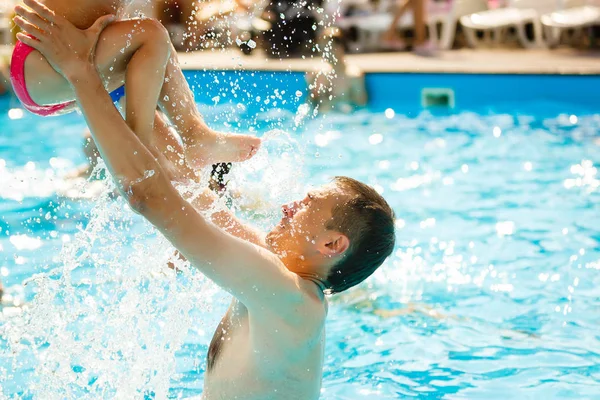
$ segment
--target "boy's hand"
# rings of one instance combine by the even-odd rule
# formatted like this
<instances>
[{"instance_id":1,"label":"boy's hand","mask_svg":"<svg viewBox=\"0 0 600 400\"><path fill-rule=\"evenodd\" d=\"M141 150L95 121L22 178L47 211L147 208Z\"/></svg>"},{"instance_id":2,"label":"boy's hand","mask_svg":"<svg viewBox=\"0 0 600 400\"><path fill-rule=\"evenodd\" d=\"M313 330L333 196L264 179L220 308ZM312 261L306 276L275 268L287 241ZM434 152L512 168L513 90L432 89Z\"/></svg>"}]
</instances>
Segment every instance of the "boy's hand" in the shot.
<instances>
[{"instance_id":1,"label":"boy's hand","mask_svg":"<svg viewBox=\"0 0 600 400\"><path fill-rule=\"evenodd\" d=\"M64 18L58 15L36 0L24 0L25 7L19 5L15 7L16 16L13 21L23 30L16 35L20 41L39 51L46 58L53 68L71 82L85 77L84 75L90 68L94 68L94 55L99 36L102 31L115 17L111 15L100 17L88 30L80 30Z\"/></svg>"}]
</instances>

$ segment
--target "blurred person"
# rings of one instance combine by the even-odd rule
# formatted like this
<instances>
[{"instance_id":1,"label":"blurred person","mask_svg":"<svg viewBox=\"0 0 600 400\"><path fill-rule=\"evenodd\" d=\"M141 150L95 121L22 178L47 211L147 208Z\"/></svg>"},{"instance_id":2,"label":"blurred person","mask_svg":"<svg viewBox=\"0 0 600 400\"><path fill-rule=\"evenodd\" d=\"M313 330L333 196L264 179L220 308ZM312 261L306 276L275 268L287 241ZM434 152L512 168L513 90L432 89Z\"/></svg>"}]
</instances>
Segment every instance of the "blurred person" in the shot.
<instances>
[{"instance_id":1,"label":"blurred person","mask_svg":"<svg viewBox=\"0 0 600 400\"><path fill-rule=\"evenodd\" d=\"M100 156L98 149L88 129L86 129L83 134L82 149L86 162L69 171L60 179L55 182L56 195L74 200L91 200L100 196L106 189L106 187L103 174L99 171L94 172L99 162Z\"/></svg>"},{"instance_id":2,"label":"blurred person","mask_svg":"<svg viewBox=\"0 0 600 400\"><path fill-rule=\"evenodd\" d=\"M2 94L13 93L13 89L11 84L10 73L10 65L11 59L10 55L3 54L0 58L0 95ZM19 31L18 27L13 24L12 20L15 15L14 11L9 13L9 22L8 27L10 34L10 44L13 45L17 42L16 35Z\"/></svg>"},{"instance_id":3,"label":"blurred person","mask_svg":"<svg viewBox=\"0 0 600 400\"><path fill-rule=\"evenodd\" d=\"M7 59L2 59L0 62L0 95L6 94L8 93L12 93L12 87L10 81L10 61Z\"/></svg>"},{"instance_id":4,"label":"blurred person","mask_svg":"<svg viewBox=\"0 0 600 400\"><path fill-rule=\"evenodd\" d=\"M417 54L425 56L431 56L435 54L435 47L432 42L426 40L425 9L425 0L400 0L394 13L392 22L387 30L383 35L382 39L384 48L394 50L404 50L406 47L404 40L398 35L397 28L399 22L403 15L412 8L414 24L414 34L413 51Z\"/></svg>"},{"instance_id":5,"label":"blurred person","mask_svg":"<svg viewBox=\"0 0 600 400\"><path fill-rule=\"evenodd\" d=\"M270 2L262 13L262 18L270 24L270 28L263 33L263 38L266 43L265 48L268 57L274 58L295 57L305 55L309 55L316 51L315 46L317 39L317 28L318 20L315 13L318 8L323 4L323 0L308 0L304 1L284 0Z\"/></svg>"},{"instance_id":6,"label":"blurred person","mask_svg":"<svg viewBox=\"0 0 600 400\"><path fill-rule=\"evenodd\" d=\"M89 130L90 129L84 129L83 135L82 150L87 162L77 167L66 175L66 179L73 179L80 178L89 179L94 169L98 165L98 160L100 156L97 148Z\"/></svg>"},{"instance_id":7,"label":"blurred person","mask_svg":"<svg viewBox=\"0 0 600 400\"><path fill-rule=\"evenodd\" d=\"M367 101L367 95L364 80L364 73L356 66L346 64L345 43L341 31L337 28L331 27L326 30L320 44L325 64L321 69L307 74L307 81L310 92L310 101L322 111L335 110L345 112L350 112L357 107L365 106Z\"/></svg>"},{"instance_id":8,"label":"blurred person","mask_svg":"<svg viewBox=\"0 0 600 400\"><path fill-rule=\"evenodd\" d=\"M165 27L169 32L172 42L177 50L192 51L200 48L202 34L201 29L195 16L199 8L200 1L196 0L155 0L155 14L158 19Z\"/></svg>"},{"instance_id":9,"label":"blurred person","mask_svg":"<svg viewBox=\"0 0 600 400\"><path fill-rule=\"evenodd\" d=\"M113 15L123 13L125 0L82 0L75 9L68 0L42 0L49 8L35 0L24 0L24 6L15 7L16 14L15 23L29 34L19 33L11 63L11 81L16 94L26 109L41 116L57 115L75 110L74 92L68 83L42 55L33 48L30 35L40 31L53 29L55 20L68 21L83 31L71 39L74 45L77 41L85 42L101 31L101 38L90 57L94 61L113 100L118 101L124 97L126 84L128 94L125 98L125 119L141 140L160 158L162 153L153 142L154 116L157 104L175 126L184 143L187 161L198 168L218 162L233 162L246 160L254 155L260 144L260 139L247 135L232 135L214 131L207 126L196 107L193 94L180 68L175 51L164 28L158 21L149 19L137 19L114 21ZM34 17L33 9L38 10L42 17Z\"/></svg>"},{"instance_id":10,"label":"blurred person","mask_svg":"<svg viewBox=\"0 0 600 400\"><path fill-rule=\"evenodd\" d=\"M186 51L197 50L207 45L209 40L208 33L212 31L218 23L223 21L230 16L234 14L247 11L253 6L249 0L214 0L201 2L197 0L156 0L155 4L156 14L161 23L166 27L177 50Z\"/></svg>"},{"instance_id":11,"label":"blurred person","mask_svg":"<svg viewBox=\"0 0 600 400\"><path fill-rule=\"evenodd\" d=\"M394 213L388 203L372 188L351 178L339 177L332 183L311 191L302 199L283 205L281 221L266 235L239 221L229 210L213 208L214 198L208 190L191 205L179 193L160 164L121 117L104 88L101 78L88 55L96 44L92 41L71 43L66 39L77 34L77 29L65 20L57 20L58 27L48 31L39 31L31 43L49 59L70 83L100 152L119 190L133 210L152 223L194 267L233 296L232 302L215 333L209 346L202 399L318 399L321 393L328 307L327 294L341 293L365 280L379 267L392 252L395 244Z\"/></svg>"}]
</instances>

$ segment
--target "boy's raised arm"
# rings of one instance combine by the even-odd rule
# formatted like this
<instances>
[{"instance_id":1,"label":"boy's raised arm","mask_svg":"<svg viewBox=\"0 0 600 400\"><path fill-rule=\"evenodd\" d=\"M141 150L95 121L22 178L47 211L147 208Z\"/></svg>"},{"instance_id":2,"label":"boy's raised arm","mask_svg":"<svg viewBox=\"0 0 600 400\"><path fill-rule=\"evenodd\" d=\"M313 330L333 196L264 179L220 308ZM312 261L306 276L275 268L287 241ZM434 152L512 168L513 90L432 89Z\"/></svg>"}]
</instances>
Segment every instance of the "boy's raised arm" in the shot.
<instances>
[{"instance_id":1,"label":"boy's raised arm","mask_svg":"<svg viewBox=\"0 0 600 400\"><path fill-rule=\"evenodd\" d=\"M35 39L20 33L19 39L40 51L48 60L73 86L76 96L100 152L109 170L132 207L156 227L192 264L203 272L207 277L242 301L249 309L260 310L260 315L289 319L290 324L299 321L289 310L303 311L302 304L308 305L300 287L301 278L288 270L274 254L245 240L235 237L205 220L174 188L159 164L127 125L112 103L93 64L92 53L103 25L101 20L87 31L80 31L67 21L60 19L44 6L34 0L27 0L26 4L31 5L39 28L35 28L28 21L22 20L20 26L27 28L26 32L36 37Z\"/></svg>"}]
</instances>

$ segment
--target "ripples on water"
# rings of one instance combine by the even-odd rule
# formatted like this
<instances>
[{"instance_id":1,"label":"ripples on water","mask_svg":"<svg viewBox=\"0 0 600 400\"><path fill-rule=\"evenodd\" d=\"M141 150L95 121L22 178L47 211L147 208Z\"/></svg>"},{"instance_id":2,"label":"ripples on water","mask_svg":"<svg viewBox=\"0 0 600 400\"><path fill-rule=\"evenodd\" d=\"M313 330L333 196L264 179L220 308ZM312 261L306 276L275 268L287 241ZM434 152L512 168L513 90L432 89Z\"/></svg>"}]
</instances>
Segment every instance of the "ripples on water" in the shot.
<instances>
[{"instance_id":1,"label":"ripples on water","mask_svg":"<svg viewBox=\"0 0 600 400\"><path fill-rule=\"evenodd\" d=\"M402 116L401 111L327 116L296 128L305 111L297 113L258 114L254 119L267 121L262 132L278 126L291 133L293 141L283 132L270 132L268 144L245 169L237 168L233 176L262 216L256 223L265 227L280 217L266 210L303 191L309 183L319 184L340 173L369 182L385 195L397 213L398 246L394 254L372 279L358 288L331 300L323 399L390 399L404 396L438 398L594 398L600 391L598 316L600 276L599 146L593 142L600 131L600 115L557 116L481 115L467 112L437 116L424 112L415 117ZM75 117L44 121L28 116L10 124L12 136L0 138L0 229L0 250L3 258L0 273L11 295L29 304L26 313L6 312L0 325L0 397L17 395L47 399L152 396L187 396L200 394L208 341L227 303L227 297L186 265L178 265L185 272L178 277L164 266L172 257L172 249L119 201L111 201L106 194L95 203L65 200L53 194L64 184L58 177L81 157L75 141L83 122ZM228 108L224 114L234 114L244 112ZM39 134L47 139L39 146Z\"/></svg>"}]
</instances>

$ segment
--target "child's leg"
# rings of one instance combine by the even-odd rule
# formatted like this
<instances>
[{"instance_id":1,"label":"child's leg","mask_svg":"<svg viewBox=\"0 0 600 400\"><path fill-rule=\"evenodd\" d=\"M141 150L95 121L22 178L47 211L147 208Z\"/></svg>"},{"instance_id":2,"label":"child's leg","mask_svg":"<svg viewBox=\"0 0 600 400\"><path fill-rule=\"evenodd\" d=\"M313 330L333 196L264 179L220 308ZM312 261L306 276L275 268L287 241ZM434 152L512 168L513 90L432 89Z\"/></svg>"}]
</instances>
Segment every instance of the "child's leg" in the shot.
<instances>
[{"instance_id":1,"label":"child's leg","mask_svg":"<svg viewBox=\"0 0 600 400\"><path fill-rule=\"evenodd\" d=\"M117 77L122 79L124 74L127 94L126 99L125 113L127 123L145 145L152 151L155 145L152 140L155 112L164 80L167 63L170 57L171 48L168 35L164 28L158 21L148 19L144 20L136 19L114 24L106 28L100 39L96 52L98 69L106 80L111 80L112 72L117 68L118 73ZM115 61L115 54L119 54L131 47L135 48L130 57L120 61ZM128 62L123 66L123 60Z\"/></svg>"},{"instance_id":2,"label":"child's leg","mask_svg":"<svg viewBox=\"0 0 600 400\"><path fill-rule=\"evenodd\" d=\"M172 181L173 180L183 181L196 178L194 171L184 160L184 148L180 143L176 132L168 123L162 112L155 111L154 122L153 141L163 154L159 159L163 168L167 171Z\"/></svg>"},{"instance_id":3,"label":"child's leg","mask_svg":"<svg viewBox=\"0 0 600 400\"><path fill-rule=\"evenodd\" d=\"M159 105L171 122L175 126L185 145L186 157L192 166L200 167L221 162L239 162L251 158L259 149L261 142L259 138L248 135L232 135L212 130L207 126L198 110L192 93L179 65L176 52L172 47L170 59L167 64L165 80L159 100Z\"/></svg>"}]
</instances>

